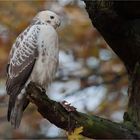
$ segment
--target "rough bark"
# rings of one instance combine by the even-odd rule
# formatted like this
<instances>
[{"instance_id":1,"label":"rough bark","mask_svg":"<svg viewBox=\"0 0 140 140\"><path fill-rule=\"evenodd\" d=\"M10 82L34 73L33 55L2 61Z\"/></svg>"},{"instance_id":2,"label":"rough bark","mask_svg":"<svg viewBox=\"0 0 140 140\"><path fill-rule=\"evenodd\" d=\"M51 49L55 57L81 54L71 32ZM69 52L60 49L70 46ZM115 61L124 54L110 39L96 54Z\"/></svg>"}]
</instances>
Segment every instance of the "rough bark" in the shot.
<instances>
[{"instance_id":1,"label":"rough bark","mask_svg":"<svg viewBox=\"0 0 140 140\"><path fill-rule=\"evenodd\" d=\"M77 127L83 126L83 130L82 135L91 138L114 138L136 139L140 138L140 136L139 134L134 128L130 126L129 128L127 127L123 124L116 123L96 116L84 114L77 111L70 112L65 109L61 104L55 101L49 99L47 95L40 90L40 89L36 87L34 83L30 83L27 89L28 96L29 100L37 106L38 110L38 111L41 115L52 123L56 125L56 126L65 130L70 131L74 130L74 128L79 128Z\"/></svg>"},{"instance_id":2,"label":"rough bark","mask_svg":"<svg viewBox=\"0 0 140 140\"><path fill-rule=\"evenodd\" d=\"M86 8L92 23L104 38L105 40L116 54L117 54L124 64L128 73L129 81L129 88L128 92L129 94L129 98L128 109L124 116L124 121L130 121L135 126L140 127L140 100L139 102L140 96L140 68L139 64L140 60L140 12L140 1L108 1L94 0L96 1L88 0L84 0L86 4Z\"/></svg>"}]
</instances>

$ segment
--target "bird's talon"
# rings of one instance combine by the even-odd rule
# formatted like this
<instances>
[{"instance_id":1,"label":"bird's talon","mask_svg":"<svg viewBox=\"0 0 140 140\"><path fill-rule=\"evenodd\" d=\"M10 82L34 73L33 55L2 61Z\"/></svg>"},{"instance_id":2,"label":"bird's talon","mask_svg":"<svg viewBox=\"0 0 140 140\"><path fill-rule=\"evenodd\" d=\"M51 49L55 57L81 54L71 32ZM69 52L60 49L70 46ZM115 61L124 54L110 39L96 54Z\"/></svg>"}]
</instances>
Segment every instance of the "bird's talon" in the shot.
<instances>
[{"instance_id":1,"label":"bird's talon","mask_svg":"<svg viewBox=\"0 0 140 140\"><path fill-rule=\"evenodd\" d=\"M42 87L40 85L36 85L36 86L42 93L46 93L46 90Z\"/></svg>"},{"instance_id":2,"label":"bird's talon","mask_svg":"<svg viewBox=\"0 0 140 140\"><path fill-rule=\"evenodd\" d=\"M46 91L43 87L41 90L42 93L46 93Z\"/></svg>"}]
</instances>

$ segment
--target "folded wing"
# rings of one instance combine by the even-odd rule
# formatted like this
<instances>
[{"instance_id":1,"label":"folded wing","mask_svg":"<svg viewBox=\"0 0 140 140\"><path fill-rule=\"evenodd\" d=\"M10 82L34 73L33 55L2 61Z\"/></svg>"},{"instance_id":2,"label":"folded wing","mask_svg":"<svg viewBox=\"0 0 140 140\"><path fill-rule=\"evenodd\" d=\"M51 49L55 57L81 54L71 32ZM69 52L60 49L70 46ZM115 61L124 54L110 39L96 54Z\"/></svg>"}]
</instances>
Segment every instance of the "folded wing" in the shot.
<instances>
[{"instance_id":1,"label":"folded wing","mask_svg":"<svg viewBox=\"0 0 140 140\"><path fill-rule=\"evenodd\" d=\"M11 112L14 107L18 94L20 93L29 78L34 66L36 59L38 55L37 37L40 29L39 28L38 26L29 26L24 32L20 34L12 48L11 52L10 53L9 62L7 66L7 79L6 86L7 94L11 95L10 96L9 101L8 112L7 117L9 122L11 116Z\"/></svg>"}]
</instances>

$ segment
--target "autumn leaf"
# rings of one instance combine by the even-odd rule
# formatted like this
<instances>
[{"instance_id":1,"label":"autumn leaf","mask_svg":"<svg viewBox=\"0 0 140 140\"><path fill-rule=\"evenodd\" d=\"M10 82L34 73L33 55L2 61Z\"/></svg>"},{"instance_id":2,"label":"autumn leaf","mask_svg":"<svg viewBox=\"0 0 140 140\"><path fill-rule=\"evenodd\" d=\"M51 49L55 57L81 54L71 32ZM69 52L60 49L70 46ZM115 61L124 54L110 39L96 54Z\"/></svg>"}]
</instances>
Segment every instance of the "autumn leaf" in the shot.
<instances>
[{"instance_id":1,"label":"autumn leaf","mask_svg":"<svg viewBox=\"0 0 140 140\"><path fill-rule=\"evenodd\" d=\"M83 127L82 126L78 128L75 128L73 132L72 133L68 135L68 140L82 140L83 138L83 137L80 133L84 132L83 131Z\"/></svg>"}]
</instances>

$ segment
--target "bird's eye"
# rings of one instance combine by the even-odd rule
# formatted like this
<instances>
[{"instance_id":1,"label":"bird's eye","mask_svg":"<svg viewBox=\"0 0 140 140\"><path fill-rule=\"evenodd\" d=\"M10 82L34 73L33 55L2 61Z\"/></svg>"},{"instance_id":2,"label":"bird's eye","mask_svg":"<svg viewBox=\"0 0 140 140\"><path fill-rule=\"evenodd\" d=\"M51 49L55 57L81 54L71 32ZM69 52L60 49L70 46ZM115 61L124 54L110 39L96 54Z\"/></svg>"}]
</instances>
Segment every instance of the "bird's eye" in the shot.
<instances>
[{"instance_id":1,"label":"bird's eye","mask_svg":"<svg viewBox=\"0 0 140 140\"><path fill-rule=\"evenodd\" d=\"M50 16L51 19L54 19L54 16Z\"/></svg>"}]
</instances>

